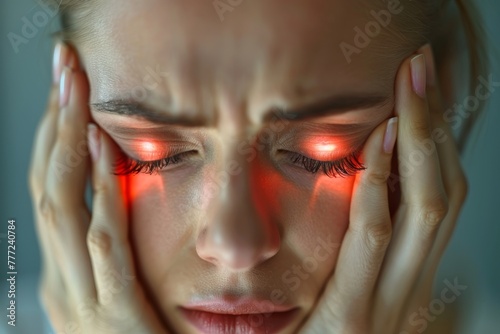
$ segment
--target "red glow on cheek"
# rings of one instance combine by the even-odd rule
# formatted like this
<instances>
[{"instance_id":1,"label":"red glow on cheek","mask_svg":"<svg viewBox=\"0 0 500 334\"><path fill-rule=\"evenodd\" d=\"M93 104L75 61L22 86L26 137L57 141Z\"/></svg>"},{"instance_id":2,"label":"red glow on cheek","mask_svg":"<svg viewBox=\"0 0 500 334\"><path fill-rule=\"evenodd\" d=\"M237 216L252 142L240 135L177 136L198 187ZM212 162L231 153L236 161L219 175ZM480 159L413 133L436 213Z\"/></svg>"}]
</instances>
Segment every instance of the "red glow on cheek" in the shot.
<instances>
[{"instance_id":1,"label":"red glow on cheek","mask_svg":"<svg viewBox=\"0 0 500 334\"><path fill-rule=\"evenodd\" d=\"M333 193L339 196L344 197L350 197L352 194L354 179L354 177L345 178L339 177L335 178L323 177L318 179L315 185L313 193L314 194L313 199L323 193Z\"/></svg>"},{"instance_id":2,"label":"red glow on cheek","mask_svg":"<svg viewBox=\"0 0 500 334\"><path fill-rule=\"evenodd\" d=\"M262 166L261 164L255 163L251 170L251 197L253 202L260 217L279 217L284 215L284 213L288 211L286 204L287 202L285 194L289 195L293 193L293 186L283 178L284 177L271 168ZM273 191L269 191L269 189L273 189Z\"/></svg>"},{"instance_id":3,"label":"red glow on cheek","mask_svg":"<svg viewBox=\"0 0 500 334\"><path fill-rule=\"evenodd\" d=\"M164 179L162 174L155 173L151 174L141 173L121 177L121 182L127 207L130 207L136 201L143 197L147 197L153 194L164 194ZM162 149L162 145L151 140L141 140L136 142L133 146L135 148L137 157L140 160L147 161L159 159L163 157Z\"/></svg>"},{"instance_id":4,"label":"red glow on cheek","mask_svg":"<svg viewBox=\"0 0 500 334\"><path fill-rule=\"evenodd\" d=\"M120 189L125 207L127 211L128 212L129 212L130 206L130 198L128 194L129 194L129 184L127 176L123 175L118 175L120 176L117 176Z\"/></svg>"},{"instance_id":5,"label":"red glow on cheek","mask_svg":"<svg viewBox=\"0 0 500 334\"><path fill-rule=\"evenodd\" d=\"M135 175L128 176L129 187L128 185L128 194L129 202L133 203L135 201L144 196L148 194L164 194L164 182L162 176L158 174L151 174L153 175L145 174L139 174Z\"/></svg>"}]
</instances>

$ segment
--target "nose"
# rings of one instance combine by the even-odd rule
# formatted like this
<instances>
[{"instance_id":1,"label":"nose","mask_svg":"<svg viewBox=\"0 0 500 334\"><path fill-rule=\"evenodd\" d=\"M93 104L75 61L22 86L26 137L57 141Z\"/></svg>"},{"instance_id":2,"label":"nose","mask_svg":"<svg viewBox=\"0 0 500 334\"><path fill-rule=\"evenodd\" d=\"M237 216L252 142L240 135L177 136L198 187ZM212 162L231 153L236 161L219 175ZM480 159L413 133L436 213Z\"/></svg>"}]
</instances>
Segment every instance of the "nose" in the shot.
<instances>
[{"instance_id":1,"label":"nose","mask_svg":"<svg viewBox=\"0 0 500 334\"><path fill-rule=\"evenodd\" d=\"M225 182L218 182L218 190L211 200L210 205L214 212L207 216L206 221L197 238L196 247L197 254L204 260L222 268L233 271L247 271L266 261L276 255L280 247L280 236L278 227L265 212L264 206L259 201L263 198L262 191L273 191L265 188L258 179L263 175L245 163L239 163L238 173L225 173ZM218 179L224 179L220 171Z\"/></svg>"}]
</instances>

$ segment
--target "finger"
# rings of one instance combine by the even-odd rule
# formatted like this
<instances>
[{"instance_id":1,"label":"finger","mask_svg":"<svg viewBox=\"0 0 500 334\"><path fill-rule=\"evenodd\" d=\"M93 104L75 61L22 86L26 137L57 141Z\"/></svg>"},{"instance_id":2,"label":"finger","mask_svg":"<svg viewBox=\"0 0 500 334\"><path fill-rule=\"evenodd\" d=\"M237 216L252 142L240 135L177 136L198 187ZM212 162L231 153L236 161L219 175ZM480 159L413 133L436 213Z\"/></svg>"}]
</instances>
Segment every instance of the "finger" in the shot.
<instances>
[{"instance_id":1,"label":"finger","mask_svg":"<svg viewBox=\"0 0 500 334\"><path fill-rule=\"evenodd\" d=\"M58 43L55 48L54 53L53 69L54 75L53 81L54 83L51 88L45 114L42 119L36 133L34 142L30 172L30 184L33 191L39 198L43 192L43 188L45 185L45 179L49 160L52 149L54 145L57 131L57 122L59 114L59 84L62 68L68 64L70 56L69 50L64 44Z\"/></svg>"},{"instance_id":2,"label":"finger","mask_svg":"<svg viewBox=\"0 0 500 334\"><path fill-rule=\"evenodd\" d=\"M87 81L84 73L65 68L61 77L60 102L60 111L58 122L57 139L51 154L45 189L46 193L45 206L51 217L46 225L51 240L57 250L56 259L70 296L77 303L83 303L90 299L95 298L95 289L89 256L86 244L86 233L88 228L89 214L85 204L84 197L88 165L88 151L86 143L86 126L90 117L88 108L89 90Z\"/></svg>"},{"instance_id":3,"label":"finger","mask_svg":"<svg viewBox=\"0 0 500 334\"><path fill-rule=\"evenodd\" d=\"M29 177L29 181L33 204L35 217L35 226L40 243L43 263L42 282L44 286L50 285L52 290L64 289L54 257L55 253L43 225L47 212L44 211L44 200L42 196L44 192L45 181L50 154L54 145L57 128L57 121L59 113L59 88L60 74L62 69L68 62L69 55L67 46L59 42L54 49L53 73L54 72L53 84L50 91L49 98L45 113L36 132L33 148Z\"/></svg>"},{"instance_id":4,"label":"finger","mask_svg":"<svg viewBox=\"0 0 500 334\"><path fill-rule=\"evenodd\" d=\"M128 233L128 205L126 176L119 176L113 175L113 168L118 158L119 150L117 146L106 133L93 124L89 124L89 147L92 158L92 180L94 195L92 220L87 239L88 246L91 258L100 307L105 309L108 313L118 319L127 319L127 323L133 327L133 333L166 333L164 326L147 297L137 278Z\"/></svg>"},{"instance_id":5,"label":"finger","mask_svg":"<svg viewBox=\"0 0 500 334\"><path fill-rule=\"evenodd\" d=\"M54 256L54 251L44 227L44 222L49 218L46 210L43 196L44 190L45 176L50 153L52 149L55 135L54 134L57 130L57 119L58 113L53 110L54 106L58 104L58 89L53 88L50 94L49 103L47 112L42 121L35 137L34 148L32 155L32 160L30 170L30 188L31 192L35 218L35 225L41 249L43 263L42 276L53 284L60 285L61 281L59 271L56 264Z\"/></svg>"},{"instance_id":6,"label":"finger","mask_svg":"<svg viewBox=\"0 0 500 334\"><path fill-rule=\"evenodd\" d=\"M436 73L433 52L429 43L420 50L427 58L427 71L430 75L427 91L428 93L434 139L439 157L442 178L445 190L448 197L449 209L447 214L440 227L431 253L426 262L428 263L430 272L427 276L433 277L441 258L453 232L461 208L466 198L467 192L467 179L463 170L457 145L450 127L443 117L444 110L442 96L440 91Z\"/></svg>"},{"instance_id":7,"label":"finger","mask_svg":"<svg viewBox=\"0 0 500 334\"><path fill-rule=\"evenodd\" d=\"M422 269L424 263L434 243L436 232L447 211L447 198L440 172L440 163L435 144L431 136L431 124L426 93L426 76L425 57L421 54L410 59L405 60L399 70L396 83L396 111L400 116L400 122L398 146L399 158L399 171L401 179L402 202L394 218L396 222L394 230L393 241L388 250L375 300L376 318L385 324L385 328L395 328L397 319L384 310L388 304L397 311L402 309Z\"/></svg>"},{"instance_id":8,"label":"finger","mask_svg":"<svg viewBox=\"0 0 500 334\"><path fill-rule=\"evenodd\" d=\"M431 119L436 146L440 161L441 174L449 203L449 209L447 214L440 226L432 249L426 260L423 268L415 286L415 291L419 291L419 294L414 294L408 303L407 316L402 319L408 319L411 314L418 311L418 307L422 305L428 305L428 300L432 295L432 287L438 266L454 230L462 206L465 200L468 191L467 181L464 172L462 168L458 150L454 136L448 123L444 121L444 106L435 67L435 63L431 46L427 44L419 50L425 55L427 62L428 85L427 90Z\"/></svg>"},{"instance_id":9,"label":"finger","mask_svg":"<svg viewBox=\"0 0 500 334\"><path fill-rule=\"evenodd\" d=\"M138 284L136 279L130 243L128 237L128 222L126 202L125 185L121 176L113 175L113 167L118 158L119 151L116 145L109 136L93 124L89 124L89 146L92 156L92 181L94 194L92 219L87 238L88 246L91 257L99 303L110 308L133 306L133 301L136 296Z\"/></svg>"},{"instance_id":10,"label":"finger","mask_svg":"<svg viewBox=\"0 0 500 334\"><path fill-rule=\"evenodd\" d=\"M346 323L345 319L365 319L369 312L368 307L384 256L391 237L391 222L389 213L387 181L390 174L393 147L396 140L398 122L397 118L392 118L377 127L368 140L363 151L362 159L367 169L356 176L350 212L350 224L343 241L334 275L329 283L313 317L325 316L330 319L333 315L321 314L333 308L340 321ZM339 332L351 332L355 328L340 328ZM368 328L356 328L356 332L368 332Z\"/></svg>"},{"instance_id":11,"label":"finger","mask_svg":"<svg viewBox=\"0 0 500 334\"><path fill-rule=\"evenodd\" d=\"M49 99L46 112L41 121L36 133L33 147L32 158L30 169L30 184L32 192L39 198L43 192L43 188L45 184L45 178L49 159L55 140L55 135L57 132L59 90L57 86L52 87L49 95Z\"/></svg>"},{"instance_id":12,"label":"finger","mask_svg":"<svg viewBox=\"0 0 500 334\"><path fill-rule=\"evenodd\" d=\"M403 203L408 205L426 207L436 200L442 200L445 193L440 171L439 159L431 131L431 121L426 93L426 77L425 56L421 54L409 59L405 60L398 73L396 88L396 111L400 116L401 123L400 132L400 140L398 144L399 158L399 171L401 179L402 197Z\"/></svg>"}]
</instances>

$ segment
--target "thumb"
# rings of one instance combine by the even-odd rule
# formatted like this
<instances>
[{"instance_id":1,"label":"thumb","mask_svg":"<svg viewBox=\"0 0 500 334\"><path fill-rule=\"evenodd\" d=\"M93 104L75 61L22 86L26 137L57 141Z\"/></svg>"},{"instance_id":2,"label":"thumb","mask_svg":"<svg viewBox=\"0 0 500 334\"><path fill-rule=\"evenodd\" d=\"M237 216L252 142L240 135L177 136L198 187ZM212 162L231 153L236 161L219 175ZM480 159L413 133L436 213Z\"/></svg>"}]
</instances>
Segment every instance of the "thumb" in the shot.
<instances>
[{"instance_id":1,"label":"thumb","mask_svg":"<svg viewBox=\"0 0 500 334\"><path fill-rule=\"evenodd\" d=\"M126 180L125 176L118 176L114 174L115 167L120 155L119 148L110 137L95 124L89 122L88 127L88 133L89 149L92 162L92 181L93 195L92 210L93 222L99 225L104 224L112 228L119 238L127 238L127 233L126 224L109 224L110 220L118 222L126 222L128 209Z\"/></svg>"}]
</instances>

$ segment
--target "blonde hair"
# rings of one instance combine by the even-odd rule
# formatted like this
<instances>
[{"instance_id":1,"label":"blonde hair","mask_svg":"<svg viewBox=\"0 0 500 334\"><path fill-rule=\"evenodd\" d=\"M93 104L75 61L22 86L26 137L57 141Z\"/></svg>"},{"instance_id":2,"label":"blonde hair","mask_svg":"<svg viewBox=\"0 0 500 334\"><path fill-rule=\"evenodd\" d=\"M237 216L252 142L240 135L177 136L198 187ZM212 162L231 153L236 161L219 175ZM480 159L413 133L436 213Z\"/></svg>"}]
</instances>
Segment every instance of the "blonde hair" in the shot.
<instances>
[{"instance_id":1,"label":"blonde hair","mask_svg":"<svg viewBox=\"0 0 500 334\"><path fill-rule=\"evenodd\" d=\"M484 36L485 32L481 24L479 13L471 0L425 0L413 1L409 0L404 5L411 9L406 11L409 15L401 15L400 24L388 27L389 33L399 38L389 40L389 43L402 43L401 54L416 50L420 46L430 41L435 53L438 76L443 86L450 83L452 78L446 76L445 69L448 59L460 49L460 43L457 31L462 31L466 41L469 61L469 94L474 97L478 76L489 74L489 64ZM61 30L56 35L56 39L62 40L70 44L77 44L89 38L89 33L92 29L90 16L96 5L95 1L67 0L49 0L60 5ZM486 102L480 100L478 110L470 115L463 124L457 138L459 150L463 151L475 123L477 123L484 111ZM396 0L381 0L385 3ZM455 9L456 13L449 15Z\"/></svg>"}]
</instances>

